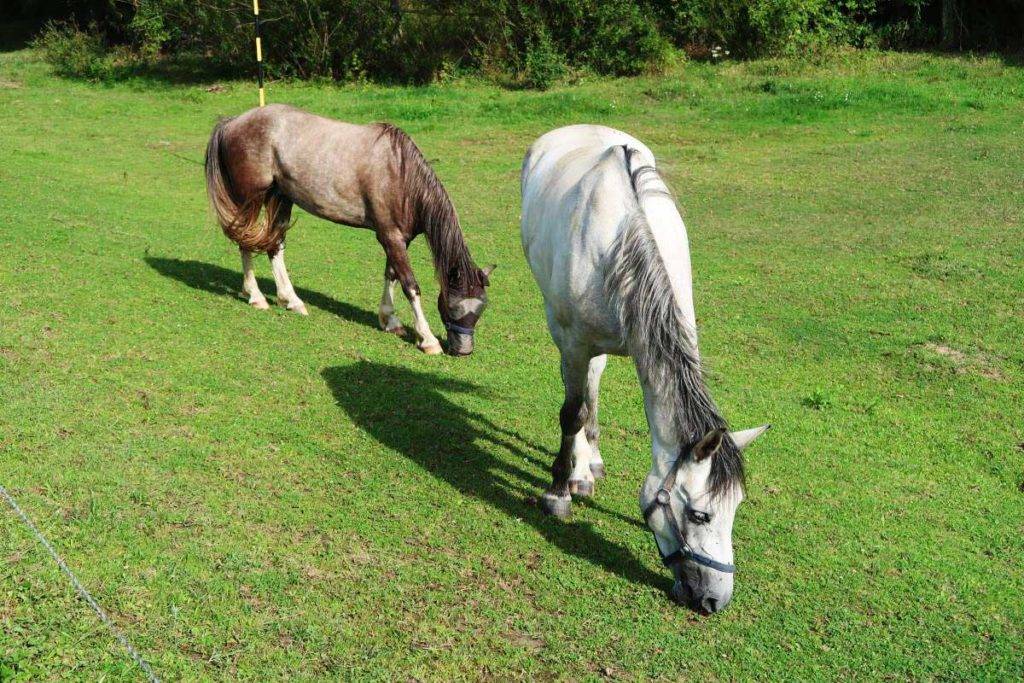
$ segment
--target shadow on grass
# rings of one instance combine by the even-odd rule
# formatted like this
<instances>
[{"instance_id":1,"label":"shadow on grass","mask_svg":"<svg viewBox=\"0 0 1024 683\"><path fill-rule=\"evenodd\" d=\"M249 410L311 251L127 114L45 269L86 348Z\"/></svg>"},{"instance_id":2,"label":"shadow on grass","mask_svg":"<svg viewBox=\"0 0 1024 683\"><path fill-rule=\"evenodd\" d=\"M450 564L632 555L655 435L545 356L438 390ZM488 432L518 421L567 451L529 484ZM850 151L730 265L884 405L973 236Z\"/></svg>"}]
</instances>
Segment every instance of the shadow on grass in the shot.
<instances>
[{"instance_id":1,"label":"shadow on grass","mask_svg":"<svg viewBox=\"0 0 1024 683\"><path fill-rule=\"evenodd\" d=\"M604 538L591 523L583 521L560 521L545 516L529 499L549 483L515 463L525 458L538 463L537 457L523 448L533 446L517 434L498 426L482 414L467 409L450 400L445 393L479 393L481 388L468 382L364 360L351 365L325 368L321 373L339 405L355 423L382 444L400 453L434 476L467 496L482 500L509 516L524 520L559 549L633 582L645 584L666 593L672 586L671 578L653 572L639 562L628 548ZM480 446L486 443L507 451L508 457L498 458Z\"/></svg>"},{"instance_id":2,"label":"shadow on grass","mask_svg":"<svg viewBox=\"0 0 1024 683\"><path fill-rule=\"evenodd\" d=\"M243 300L241 291L242 275L240 271L235 271L216 265L199 261L146 256L144 260L152 268L162 275L179 281L191 287L217 295ZM312 290L296 286L295 291L305 303L349 321L367 326L379 331L378 322L376 314ZM265 295L275 291L275 282L266 278L258 278L258 285Z\"/></svg>"},{"instance_id":3,"label":"shadow on grass","mask_svg":"<svg viewBox=\"0 0 1024 683\"><path fill-rule=\"evenodd\" d=\"M201 56L185 54L148 61L136 61L120 65L111 72L109 81L135 81L148 87L192 85L208 85L227 79L236 79L245 78L248 74L237 69Z\"/></svg>"}]
</instances>

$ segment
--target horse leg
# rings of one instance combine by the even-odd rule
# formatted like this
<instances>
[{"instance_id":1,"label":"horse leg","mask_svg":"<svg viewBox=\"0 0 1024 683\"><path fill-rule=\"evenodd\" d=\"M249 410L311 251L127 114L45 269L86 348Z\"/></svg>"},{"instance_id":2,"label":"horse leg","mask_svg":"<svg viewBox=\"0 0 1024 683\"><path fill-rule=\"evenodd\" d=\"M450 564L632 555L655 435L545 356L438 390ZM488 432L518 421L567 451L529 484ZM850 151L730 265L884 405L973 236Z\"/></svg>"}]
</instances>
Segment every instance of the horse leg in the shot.
<instances>
[{"instance_id":1,"label":"horse leg","mask_svg":"<svg viewBox=\"0 0 1024 683\"><path fill-rule=\"evenodd\" d=\"M240 247L243 275L243 280L242 293L248 296L248 303L259 310L265 310L270 307L265 297L259 288L254 272L252 264L252 255L250 251Z\"/></svg>"},{"instance_id":2,"label":"horse leg","mask_svg":"<svg viewBox=\"0 0 1024 683\"><path fill-rule=\"evenodd\" d=\"M598 405L600 380L607 363L607 355L602 355L591 359L588 374L587 421L584 427L585 435L590 447L591 456L589 469L595 479L603 479L605 475L605 467L599 449L599 439L600 431L598 419Z\"/></svg>"},{"instance_id":3,"label":"horse leg","mask_svg":"<svg viewBox=\"0 0 1024 683\"><path fill-rule=\"evenodd\" d=\"M282 241L274 248L267 250L277 288L277 301L289 310L305 315L309 315L306 307L296 293L290 280L284 263L284 242Z\"/></svg>"},{"instance_id":4,"label":"horse leg","mask_svg":"<svg viewBox=\"0 0 1024 683\"><path fill-rule=\"evenodd\" d=\"M404 336L405 330L395 312L394 295L394 287L398 283L393 268L388 264L385 269L384 280L384 286L379 311L379 319L380 325L383 330L400 336Z\"/></svg>"},{"instance_id":5,"label":"horse leg","mask_svg":"<svg viewBox=\"0 0 1024 683\"><path fill-rule=\"evenodd\" d=\"M414 316L414 328L417 339L417 346L420 350L429 355L442 354L442 348L440 343L431 331L422 307L419 285L412 270L404 240L400 239L381 239L390 265L402 286L403 291L410 303Z\"/></svg>"},{"instance_id":6,"label":"horse leg","mask_svg":"<svg viewBox=\"0 0 1024 683\"><path fill-rule=\"evenodd\" d=\"M567 517L571 512L570 477L573 470L573 456L576 444L577 436L581 431L586 420L586 409L585 400L587 380L588 362L587 358L569 356L563 352L562 357L562 375L565 392L565 397L560 413L561 443L559 451L552 465L552 485L541 497L540 506L547 513L559 517Z\"/></svg>"},{"instance_id":7,"label":"horse leg","mask_svg":"<svg viewBox=\"0 0 1024 683\"><path fill-rule=\"evenodd\" d=\"M283 236L290 221L292 202L281 195L277 195L267 202L267 219L274 221L273 229L281 235L282 239L278 244L267 251L271 264L276 286L278 303L285 306L289 310L305 315L309 315L305 305L296 293L288 275L284 259L285 242ZM271 201L276 202L276 206L272 207Z\"/></svg>"},{"instance_id":8,"label":"horse leg","mask_svg":"<svg viewBox=\"0 0 1024 683\"><path fill-rule=\"evenodd\" d=\"M573 470L569 482L569 490L572 495L585 496L593 496L595 479L604 477L604 467L598 448L599 429L597 420L598 394L600 378L607 362L607 356L601 355L591 359L588 367L585 400L585 419L582 428L575 434L573 446Z\"/></svg>"}]
</instances>

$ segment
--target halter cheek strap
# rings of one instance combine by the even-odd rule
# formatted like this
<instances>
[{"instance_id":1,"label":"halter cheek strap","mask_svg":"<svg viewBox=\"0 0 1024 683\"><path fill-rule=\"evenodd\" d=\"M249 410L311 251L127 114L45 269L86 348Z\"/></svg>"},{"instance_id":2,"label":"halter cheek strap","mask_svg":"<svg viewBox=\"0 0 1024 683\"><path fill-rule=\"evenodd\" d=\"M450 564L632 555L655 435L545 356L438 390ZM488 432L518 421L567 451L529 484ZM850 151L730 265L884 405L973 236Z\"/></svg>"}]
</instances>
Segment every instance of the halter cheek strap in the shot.
<instances>
[{"instance_id":1,"label":"halter cheek strap","mask_svg":"<svg viewBox=\"0 0 1024 683\"><path fill-rule=\"evenodd\" d=\"M676 461L657 492L654 499L644 510L644 517L650 527L650 517L657 511L661 510L669 527L679 546L674 552L665 554L656 542L663 564L667 567L672 567L686 560L725 573L735 573L735 565L720 562L708 556L693 550L687 541L686 536L679 525L672 502L671 492L675 485L678 470L688 453L683 453ZM689 509L689 495L687 494L687 509Z\"/></svg>"}]
</instances>

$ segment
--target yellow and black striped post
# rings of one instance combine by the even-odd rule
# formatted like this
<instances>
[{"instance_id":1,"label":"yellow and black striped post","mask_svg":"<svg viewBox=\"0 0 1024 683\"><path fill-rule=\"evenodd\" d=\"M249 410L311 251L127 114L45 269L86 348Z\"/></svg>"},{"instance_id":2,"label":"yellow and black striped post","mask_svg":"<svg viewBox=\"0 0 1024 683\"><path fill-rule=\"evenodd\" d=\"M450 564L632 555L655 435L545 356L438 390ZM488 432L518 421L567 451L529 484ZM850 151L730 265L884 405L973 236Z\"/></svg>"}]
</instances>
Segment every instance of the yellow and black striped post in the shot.
<instances>
[{"instance_id":1,"label":"yellow and black striped post","mask_svg":"<svg viewBox=\"0 0 1024 683\"><path fill-rule=\"evenodd\" d=\"M263 78L263 68L261 38L261 29L258 0L253 0L255 35L255 43L257 66L258 87L259 97L259 107L265 106L265 98Z\"/></svg>"}]
</instances>

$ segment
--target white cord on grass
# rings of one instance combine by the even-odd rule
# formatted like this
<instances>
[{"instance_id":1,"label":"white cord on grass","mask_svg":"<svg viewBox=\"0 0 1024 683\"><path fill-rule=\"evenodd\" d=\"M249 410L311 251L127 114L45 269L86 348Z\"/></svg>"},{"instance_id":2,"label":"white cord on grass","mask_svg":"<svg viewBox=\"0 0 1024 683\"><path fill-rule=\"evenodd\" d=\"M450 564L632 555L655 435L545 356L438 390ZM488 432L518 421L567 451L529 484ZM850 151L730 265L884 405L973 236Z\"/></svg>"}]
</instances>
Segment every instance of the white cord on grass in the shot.
<instances>
[{"instance_id":1,"label":"white cord on grass","mask_svg":"<svg viewBox=\"0 0 1024 683\"><path fill-rule=\"evenodd\" d=\"M4 487L0 484L0 494L46 550L69 580L79 595L94 611L115 637L127 651L136 664L142 669L150 683L160 683L150 666L113 622L105 611L86 589L65 562Z\"/></svg>"}]
</instances>

